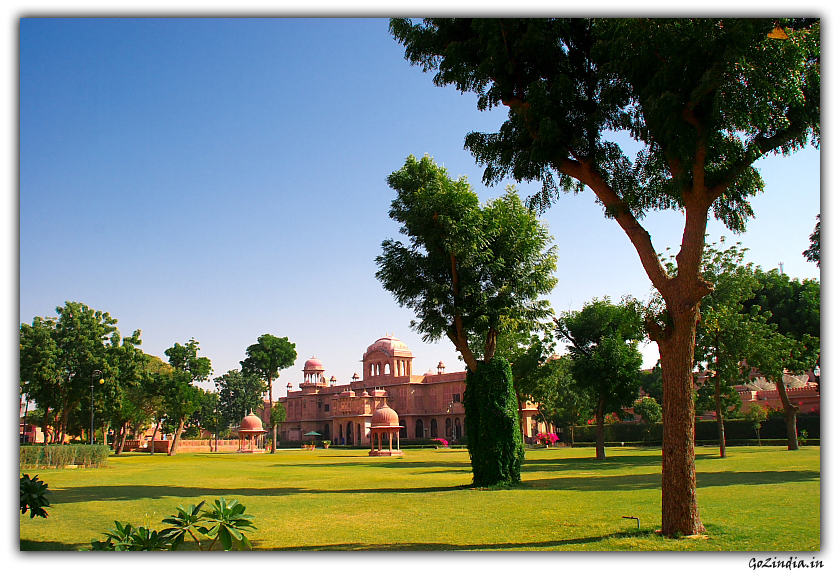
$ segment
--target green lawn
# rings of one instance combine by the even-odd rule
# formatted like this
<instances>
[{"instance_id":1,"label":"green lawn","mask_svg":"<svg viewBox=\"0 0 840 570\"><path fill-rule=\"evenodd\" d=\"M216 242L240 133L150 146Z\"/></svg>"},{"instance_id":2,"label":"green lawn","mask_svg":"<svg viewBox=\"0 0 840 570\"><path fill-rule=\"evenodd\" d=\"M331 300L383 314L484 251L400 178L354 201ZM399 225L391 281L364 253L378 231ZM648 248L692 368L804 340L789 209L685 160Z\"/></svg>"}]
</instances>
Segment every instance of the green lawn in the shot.
<instances>
[{"instance_id":1,"label":"green lawn","mask_svg":"<svg viewBox=\"0 0 840 570\"><path fill-rule=\"evenodd\" d=\"M48 520L20 516L21 550L72 550L87 546L117 520L160 528L160 521L177 507L223 496L240 500L255 517L256 531L250 534L255 549L308 550L727 550L807 551L820 549L820 448L811 446L792 453L781 447L728 448L728 459L717 458L717 448L697 448L698 498L707 537L676 540L660 538L654 531L660 527L660 450L609 448L606 462L595 462L592 448L527 450L521 487L503 490L472 489L467 450L407 450L403 458L368 458L366 450L280 450L274 455L198 454L111 456L105 469L34 470L51 488ZM621 516L640 517L641 529L635 521Z\"/></svg>"}]
</instances>

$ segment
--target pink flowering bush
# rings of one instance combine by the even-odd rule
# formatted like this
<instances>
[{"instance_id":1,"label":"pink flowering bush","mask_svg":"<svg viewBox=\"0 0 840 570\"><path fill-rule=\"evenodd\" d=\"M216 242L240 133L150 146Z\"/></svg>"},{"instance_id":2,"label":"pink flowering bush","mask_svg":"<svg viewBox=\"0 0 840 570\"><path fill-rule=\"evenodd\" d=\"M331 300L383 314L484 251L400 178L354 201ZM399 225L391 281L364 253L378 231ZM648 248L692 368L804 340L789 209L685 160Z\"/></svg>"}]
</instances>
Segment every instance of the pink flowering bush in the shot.
<instances>
[{"instance_id":1,"label":"pink flowering bush","mask_svg":"<svg viewBox=\"0 0 840 570\"><path fill-rule=\"evenodd\" d=\"M441 438L435 438L431 441L443 446L448 446L449 442L445 439Z\"/></svg>"},{"instance_id":2,"label":"pink flowering bush","mask_svg":"<svg viewBox=\"0 0 840 570\"><path fill-rule=\"evenodd\" d=\"M554 445L560 438L554 433L537 433L537 443L544 445Z\"/></svg>"}]
</instances>

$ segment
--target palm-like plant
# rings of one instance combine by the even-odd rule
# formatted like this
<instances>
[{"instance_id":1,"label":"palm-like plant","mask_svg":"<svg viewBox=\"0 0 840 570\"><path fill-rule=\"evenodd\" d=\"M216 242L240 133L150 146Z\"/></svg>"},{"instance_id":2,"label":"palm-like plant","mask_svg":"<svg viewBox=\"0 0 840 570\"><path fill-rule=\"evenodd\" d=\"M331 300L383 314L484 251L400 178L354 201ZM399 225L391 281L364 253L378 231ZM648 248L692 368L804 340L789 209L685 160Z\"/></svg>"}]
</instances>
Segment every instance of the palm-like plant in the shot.
<instances>
[{"instance_id":1,"label":"palm-like plant","mask_svg":"<svg viewBox=\"0 0 840 570\"><path fill-rule=\"evenodd\" d=\"M205 500L197 505L191 505L186 509L179 505L177 509L177 513L164 519L162 523L172 525L161 532L166 534L172 542L171 545L171 550L175 550L184 542L186 534L189 534L197 544L200 550L202 550L200 541L196 534L203 534L207 530L200 524L203 519L201 510L205 503Z\"/></svg>"},{"instance_id":2,"label":"palm-like plant","mask_svg":"<svg viewBox=\"0 0 840 570\"><path fill-rule=\"evenodd\" d=\"M221 541L224 550L229 551L235 545L238 550L250 549L251 545L244 533L250 531L255 528L252 522L254 516L244 514L246 507L233 498L228 504L223 496L215 501L209 512L204 513L203 518L209 524L206 530L202 529L205 535L214 539L207 550L211 550L217 539Z\"/></svg>"}]
</instances>

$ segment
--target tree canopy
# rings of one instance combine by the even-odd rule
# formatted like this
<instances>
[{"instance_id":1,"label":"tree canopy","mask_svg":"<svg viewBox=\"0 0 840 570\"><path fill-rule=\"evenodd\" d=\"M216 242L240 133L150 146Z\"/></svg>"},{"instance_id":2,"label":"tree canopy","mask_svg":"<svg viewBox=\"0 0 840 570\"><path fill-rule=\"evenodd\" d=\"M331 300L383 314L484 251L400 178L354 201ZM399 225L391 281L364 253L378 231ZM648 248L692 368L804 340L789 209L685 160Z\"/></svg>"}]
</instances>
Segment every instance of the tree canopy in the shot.
<instances>
[{"instance_id":1,"label":"tree canopy","mask_svg":"<svg viewBox=\"0 0 840 570\"><path fill-rule=\"evenodd\" d=\"M704 531L697 506L693 440L692 355L700 301L712 288L699 274L710 213L735 232L743 231L753 212L748 199L764 189L761 177L752 164L766 154L789 154L809 144L820 145L820 20L811 19L684 19L496 19L428 18L416 24L407 19L391 19L390 28L411 63L435 74L433 82L476 94L480 111L501 105L508 107L507 119L496 133L468 133L465 144L484 169L484 182L497 182L505 178L542 182L542 190L530 201L541 209L555 203L561 192L581 192L586 186L630 239L650 280L665 300L667 319L646 321L649 337L659 344L664 380L662 507L664 533L691 535ZM686 218L676 274L668 275L642 222L646 212L664 209L680 210ZM634 158L626 155L609 132L622 131L645 146Z\"/></svg>"}]
</instances>

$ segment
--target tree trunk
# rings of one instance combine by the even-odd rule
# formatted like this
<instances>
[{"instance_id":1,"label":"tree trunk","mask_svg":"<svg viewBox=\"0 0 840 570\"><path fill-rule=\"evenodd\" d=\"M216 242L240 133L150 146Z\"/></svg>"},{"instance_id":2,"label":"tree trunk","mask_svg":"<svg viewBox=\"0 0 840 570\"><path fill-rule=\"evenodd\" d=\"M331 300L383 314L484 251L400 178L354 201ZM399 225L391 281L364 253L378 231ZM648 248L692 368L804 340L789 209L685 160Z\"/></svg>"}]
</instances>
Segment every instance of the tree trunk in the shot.
<instances>
[{"instance_id":1,"label":"tree trunk","mask_svg":"<svg viewBox=\"0 0 840 570\"><path fill-rule=\"evenodd\" d=\"M605 451L605 440L604 417L604 398L600 398L596 412L596 460L606 460Z\"/></svg>"},{"instance_id":2,"label":"tree trunk","mask_svg":"<svg viewBox=\"0 0 840 570\"><path fill-rule=\"evenodd\" d=\"M151 443L151 448L150 455L154 455L155 447L155 439L161 422L156 420L155 425L155 427L153 431Z\"/></svg>"},{"instance_id":3,"label":"tree trunk","mask_svg":"<svg viewBox=\"0 0 840 570\"><path fill-rule=\"evenodd\" d=\"M268 384L269 391L268 414L268 420L272 427L272 431L271 452L272 454L276 453L276 440L277 432L276 425L272 418L273 404L273 381L271 371L269 371Z\"/></svg>"},{"instance_id":4,"label":"tree trunk","mask_svg":"<svg viewBox=\"0 0 840 570\"><path fill-rule=\"evenodd\" d=\"M719 439L720 458L726 458L725 426L722 413L720 381L716 371L715 376L715 397L716 415Z\"/></svg>"},{"instance_id":5,"label":"tree trunk","mask_svg":"<svg viewBox=\"0 0 840 570\"><path fill-rule=\"evenodd\" d=\"M121 455L123 450L125 438L126 426L126 422L122 420L120 427L116 436L115 445L115 455Z\"/></svg>"},{"instance_id":6,"label":"tree trunk","mask_svg":"<svg viewBox=\"0 0 840 570\"><path fill-rule=\"evenodd\" d=\"M799 450L797 426L797 416L798 406L794 406L791 402L787 394L783 379L777 379L775 381L785 413L785 418L787 430L788 450Z\"/></svg>"},{"instance_id":7,"label":"tree trunk","mask_svg":"<svg viewBox=\"0 0 840 570\"><path fill-rule=\"evenodd\" d=\"M662 457L662 533L667 536L681 534L687 536L703 533L705 529L699 517L696 490L695 452L694 448L695 422L692 375L696 320L699 314L699 301L691 310L679 312L669 310L673 323L669 333L658 339L659 350L663 374L663 434Z\"/></svg>"},{"instance_id":8,"label":"tree trunk","mask_svg":"<svg viewBox=\"0 0 840 570\"><path fill-rule=\"evenodd\" d=\"M180 419L176 432L171 445L168 452L168 455L171 456L176 454L179 441L184 427L185 419Z\"/></svg>"}]
</instances>

